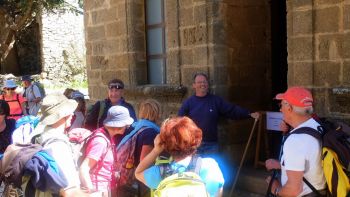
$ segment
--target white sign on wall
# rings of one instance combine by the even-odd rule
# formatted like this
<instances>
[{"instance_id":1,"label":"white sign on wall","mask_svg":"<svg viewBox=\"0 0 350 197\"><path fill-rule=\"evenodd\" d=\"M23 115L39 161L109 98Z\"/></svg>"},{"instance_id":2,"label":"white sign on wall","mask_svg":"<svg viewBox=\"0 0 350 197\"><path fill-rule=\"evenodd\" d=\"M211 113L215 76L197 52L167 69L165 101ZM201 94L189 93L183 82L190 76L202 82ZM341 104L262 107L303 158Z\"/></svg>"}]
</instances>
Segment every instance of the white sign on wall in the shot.
<instances>
[{"instance_id":1,"label":"white sign on wall","mask_svg":"<svg viewBox=\"0 0 350 197\"><path fill-rule=\"evenodd\" d=\"M280 131L280 125L283 120L283 114L280 112L266 112L266 129L269 130Z\"/></svg>"}]
</instances>

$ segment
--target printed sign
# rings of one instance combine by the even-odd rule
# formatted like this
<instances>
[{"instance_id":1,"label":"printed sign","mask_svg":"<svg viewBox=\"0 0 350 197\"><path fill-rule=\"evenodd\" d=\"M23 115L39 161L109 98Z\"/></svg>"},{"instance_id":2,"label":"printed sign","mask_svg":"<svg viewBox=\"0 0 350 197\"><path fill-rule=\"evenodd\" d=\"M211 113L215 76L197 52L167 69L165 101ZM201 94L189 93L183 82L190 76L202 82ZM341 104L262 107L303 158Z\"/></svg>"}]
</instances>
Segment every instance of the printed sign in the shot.
<instances>
[{"instance_id":1,"label":"printed sign","mask_svg":"<svg viewBox=\"0 0 350 197\"><path fill-rule=\"evenodd\" d=\"M266 129L269 130L280 131L280 127L279 127L281 123L283 120L283 114L280 112L266 112Z\"/></svg>"}]
</instances>

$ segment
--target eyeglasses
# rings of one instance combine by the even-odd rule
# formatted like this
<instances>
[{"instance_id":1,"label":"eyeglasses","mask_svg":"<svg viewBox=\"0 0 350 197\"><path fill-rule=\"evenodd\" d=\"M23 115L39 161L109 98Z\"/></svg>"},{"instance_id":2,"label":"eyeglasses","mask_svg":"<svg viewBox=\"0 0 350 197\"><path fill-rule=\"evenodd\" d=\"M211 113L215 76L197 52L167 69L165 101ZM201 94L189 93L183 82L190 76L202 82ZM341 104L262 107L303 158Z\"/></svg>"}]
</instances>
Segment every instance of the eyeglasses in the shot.
<instances>
[{"instance_id":1,"label":"eyeglasses","mask_svg":"<svg viewBox=\"0 0 350 197\"><path fill-rule=\"evenodd\" d=\"M205 81L197 81L194 83L199 84L207 84L209 82Z\"/></svg>"},{"instance_id":2,"label":"eyeglasses","mask_svg":"<svg viewBox=\"0 0 350 197\"><path fill-rule=\"evenodd\" d=\"M278 107L281 109L283 105L289 105L289 106L291 105L287 102L280 101L282 102L278 103Z\"/></svg>"},{"instance_id":3,"label":"eyeglasses","mask_svg":"<svg viewBox=\"0 0 350 197\"><path fill-rule=\"evenodd\" d=\"M15 87L13 88L3 88L6 90L15 90L17 88Z\"/></svg>"},{"instance_id":4,"label":"eyeglasses","mask_svg":"<svg viewBox=\"0 0 350 197\"><path fill-rule=\"evenodd\" d=\"M113 83L109 85L108 88L111 89L115 88L116 89L124 89L124 86L122 84L118 83Z\"/></svg>"}]
</instances>

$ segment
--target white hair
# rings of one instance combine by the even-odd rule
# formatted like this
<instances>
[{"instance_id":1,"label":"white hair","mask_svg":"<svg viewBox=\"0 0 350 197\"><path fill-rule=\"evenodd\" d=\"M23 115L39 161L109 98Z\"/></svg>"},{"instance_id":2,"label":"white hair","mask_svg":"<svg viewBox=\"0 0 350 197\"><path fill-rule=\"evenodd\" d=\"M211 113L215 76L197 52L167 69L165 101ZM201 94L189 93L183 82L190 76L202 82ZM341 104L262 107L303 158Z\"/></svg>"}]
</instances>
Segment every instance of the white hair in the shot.
<instances>
[{"instance_id":1,"label":"white hair","mask_svg":"<svg viewBox=\"0 0 350 197\"><path fill-rule=\"evenodd\" d=\"M299 115L311 115L313 112L313 108L312 106L304 107L293 106L293 111Z\"/></svg>"}]
</instances>

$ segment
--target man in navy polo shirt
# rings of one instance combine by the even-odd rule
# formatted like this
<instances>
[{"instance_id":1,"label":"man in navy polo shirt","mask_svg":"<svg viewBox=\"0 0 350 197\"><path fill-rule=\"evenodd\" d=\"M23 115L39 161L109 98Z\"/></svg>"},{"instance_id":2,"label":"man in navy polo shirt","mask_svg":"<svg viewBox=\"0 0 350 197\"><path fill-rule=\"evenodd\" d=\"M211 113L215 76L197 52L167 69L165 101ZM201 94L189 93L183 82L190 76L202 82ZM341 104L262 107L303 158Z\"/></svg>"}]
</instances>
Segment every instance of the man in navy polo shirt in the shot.
<instances>
[{"instance_id":1,"label":"man in navy polo shirt","mask_svg":"<svg viewBox=\"0 0 350 197\"><path fill-rule=\"evenodd\" d=\"M209 87L208 78L206 74L202 73L196 73L193 78L193 87L195 91L195 94L184 101L178 113L179 116L188 116L196 123L198 127L202 129L203 134L203 138L201 146L197 149L197 153L203 155L209 155L218 153L218 134L217 129L219 118L222 117L234 119L258 118L259 114L258 112L252 113L248 110L233 104L226 101L220 97L209 93Z\"/></svg>"}]
</instances>

